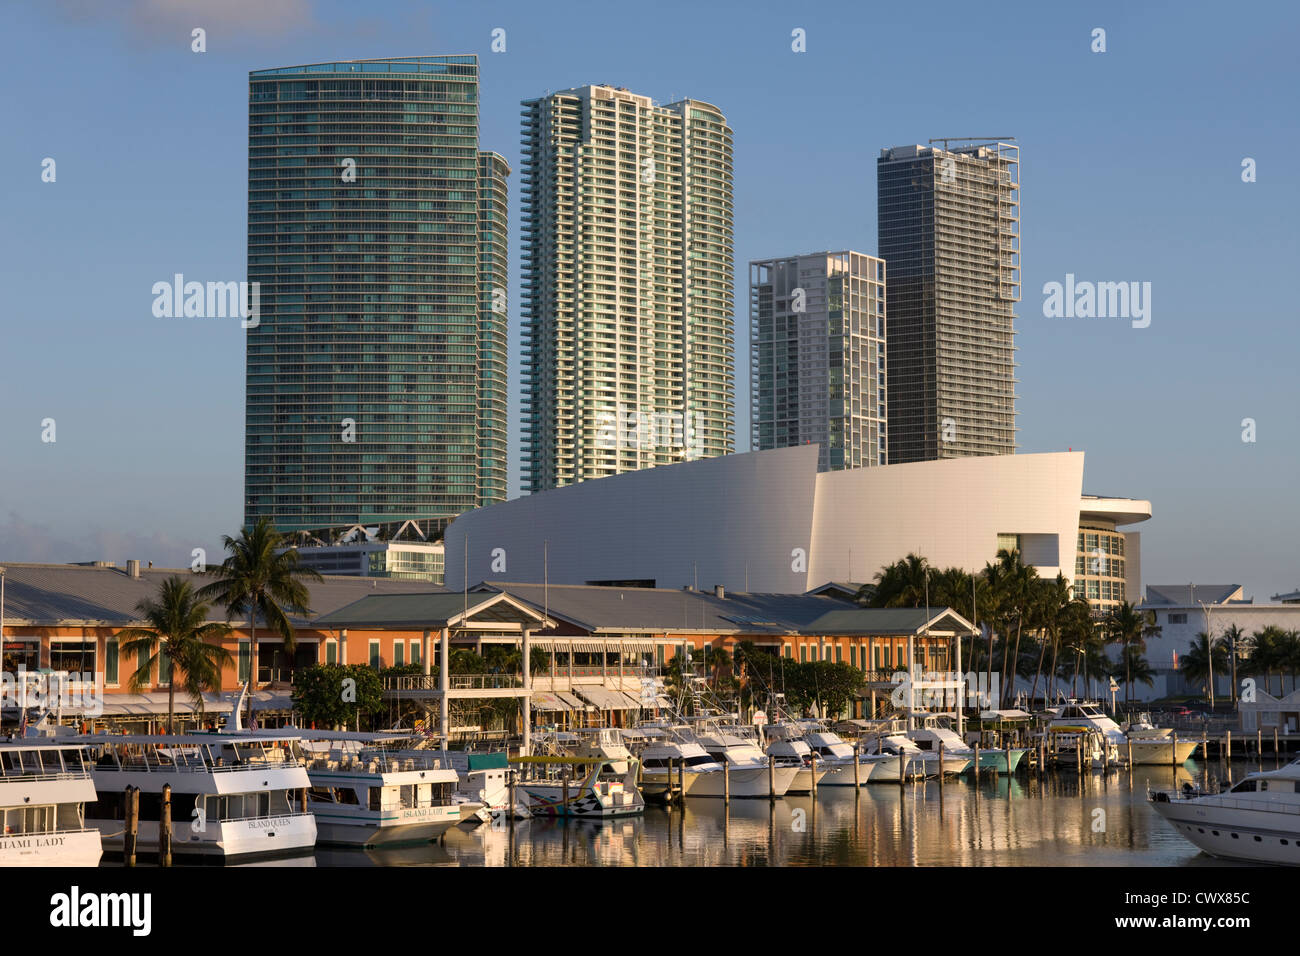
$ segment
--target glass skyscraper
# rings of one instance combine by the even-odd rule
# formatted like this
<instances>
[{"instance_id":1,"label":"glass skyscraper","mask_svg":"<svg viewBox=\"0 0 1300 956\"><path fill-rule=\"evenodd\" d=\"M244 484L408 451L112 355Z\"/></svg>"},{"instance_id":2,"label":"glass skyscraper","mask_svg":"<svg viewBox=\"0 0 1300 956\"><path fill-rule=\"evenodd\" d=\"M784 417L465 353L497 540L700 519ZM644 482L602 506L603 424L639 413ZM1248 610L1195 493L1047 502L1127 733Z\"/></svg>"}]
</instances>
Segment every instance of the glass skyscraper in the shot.
<instances>
[{"instance_id":1,"label":"glass skyscraper","mask_svg":"<svg viewBox=\"0 0 1300 956\"><path fill-rule=\"evenodd\" d=\"M522 221L524 239L523 476L525 488L536 491L663 464L730 453L734 448L734 305L732 132L717 107L691 99L660 107L647 97L609 86L586 86L523 102Z\"/></svg>"},{"instance_id":2,"label":"glass skyscraper","mask_svg":"<svg viewBox=\"0 0 1300 956\"><path fill-rule=\"evenodd\" d=\"M890 464L977 455L1013 454L1015 450L1014 304L1020 299L1019 150L1013 143L989 142L944 149L913 145L882 150L878 163L878 252L888 265L889 327L887 345L889 376L888 452Z\"/></svg>"},{"instance_id":3,"label":"glass skyscraper","mask_svg":"<svg viewBox=\"0 0 1300 956\"><path fill-rule=\"evenodd\" d=\"M752 448L762 450L813 443L819 445L819 471L887 464L886 267L884 260L845 250L750 262Z\"/></svg>"},{"instance_id":4,"label":"glass skyscraper","mask_svg":"<svg viewBox=\"0 0 1300 956\"><path fill-rule=\"evenodd\" d=\"M260 321L247 332L245 521L267 516L283 531L407 519L440 521L506 497L507 165L501 156L478 149L478 58L468 55L348 61L255 71L249 77L248 279L260 284Z\"/></svg>"}]
</instances>

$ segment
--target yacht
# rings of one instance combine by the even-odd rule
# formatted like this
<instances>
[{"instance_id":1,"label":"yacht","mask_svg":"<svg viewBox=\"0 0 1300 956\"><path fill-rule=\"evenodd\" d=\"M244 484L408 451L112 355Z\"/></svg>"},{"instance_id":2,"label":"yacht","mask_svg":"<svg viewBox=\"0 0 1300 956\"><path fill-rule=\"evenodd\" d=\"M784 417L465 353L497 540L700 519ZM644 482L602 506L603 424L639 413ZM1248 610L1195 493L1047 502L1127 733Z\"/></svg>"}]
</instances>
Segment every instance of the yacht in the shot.
<instances>
[{"instance_id":1,"label":"yacht","mask_svg":"<svg viewBox=\"0 0 1300 956\"><path fill-rule=\"evenodd\" d=\"M87 822L100 830L105 848L120 853L124 845L125 791L131 785L140 791L137 849L147 852L157 850L163 786L171 785L173 853L231 860L256 856L300 854L313 848L317 834L315 818L305 805L311 782L303 762L298 733L264 732L185 735L100 735L65 738L85 747L98 799L86 809Z\"/></svg>"},{"instance_id":2,"label":"yacht","mask_svg":"<svg viewBox=\"0 0 1300 956\"><path fill-rule=\"evenodd\" d=\"M869 777L869 782L887 782L898 783L901 777L908 779L936 776L941 772L937 753L929 755L906 737L905 733L900 732L869 740L863 751L875 764ZM949 761L945 754L945 764Z\"/></svg>"},{"instance_id":3,"label":"yacht","mask_svg":"<svg viewBox=\"0 0 1300 956\"><path fill-rule=\"evenodd\" d=\"M1300 865L1300 759L1276 770L1252 772L1225 793L1205 793L1186 784L1179 790L1150 791L1148 797L1152 809L1169 822L1190 842L1211 856L1257 863Z\"/></svg>"},{"instance_id":4,"label":"yacht","mask_svg":"<svg viewBox=\"0 0 1300 956\"><path fill-rule=\"evenodd\" d=\"M759 748L754 741L723 730L696 733L695 741L715 761L726 764L732 788L731 795L735 797L780 797L789 792L802 767L792 765L782 766L779 760L773 760ZM769 761L774 765L769 772Z\"/></svg>"},{"instance_id":5,"label":"yacht","mask_svg":"<svg viewBox=\"0 0 1300 956\"><path fill-rule=\"evenodd\" d=\"M373 847L404 843L423 843L437 838L461 820L460 808L454 797L460 780L456 771L443 763L435 751L403 749L407 738L401 734L302 731L310 786L306 808L315 815L318 843Z\"/></svg>"},{"instance_id":6,"label":"yacht","mask_svg":"<svg viewBox=\"0 0 1300 956\"><path fill-rule=\"evenodd\" d=\"M818 786L855 786L854 762L859 758L856 749L836 733L824 727L816 721L802 721L801 725L803 732L802 738L817 756L819 766L826 766L826 775L819 781ZM860 762L855 779L861 783L868 782L871 769L875 763Z\"/></svg>"},{"instance_id":7,"label":"yacht","mask_svg":"<svg viewBox=\"0 0 1300 956\"><path fill-rule=\"evenodd\" d=\"M1126 734L1095 702L1072 700L1059 707L1047 727L1047 733L1066 735L1059 741L1069 749L1071 735L1093 731L1098 732L1114 745L1117 755L1126 760L1131 745L1133 765L1154 764L1168 765L1185 762L1194 755L1200 744L1194 740L1173 742L1171 731L1153 727L1149 722L1135 722Z\"/></svg>"},{"instance_id":8,"label":"yacht","mask_svg":"<svg viewBox=\"0 0 1300 956\"><path fill-rule=\"evenodd\" d=\"M833 765L826 762L819 753L815 772L813 768L813 757L816 752L804 738L806 730L800 721L779 721L765 726L764 730L769 742L765 752L781 766L793 766L800 769L788 792L796 794L812 792L815 783L820 787L832 769L839 770L841 766L838 761Z\"/></svg>"},{"instance_id":9,"label":"yacht","mask_svg":"<svg viewBox=\"0 0 1300 956\"><path fill-rule=\"evenodd\" d=\"M0 745L0 867L21 866L97 867L102 854L101 834L98 829L85 826L85 805L96 800L95 787L83 758L83 748L38 738L17 738Z\"/></svg>"}]
</instances>

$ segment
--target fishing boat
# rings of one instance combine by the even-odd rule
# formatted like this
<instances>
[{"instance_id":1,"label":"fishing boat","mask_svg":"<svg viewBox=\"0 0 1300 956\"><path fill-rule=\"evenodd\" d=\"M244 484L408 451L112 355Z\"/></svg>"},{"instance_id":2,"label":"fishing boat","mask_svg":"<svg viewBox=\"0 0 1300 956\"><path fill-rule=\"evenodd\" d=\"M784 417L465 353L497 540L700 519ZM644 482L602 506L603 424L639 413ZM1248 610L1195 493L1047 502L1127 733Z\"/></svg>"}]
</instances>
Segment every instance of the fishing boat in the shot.
<instances>
[{"instance_id":1,"label":"fishing boat","mask_svg":"<svg viewBox=\"0 0 1300 956\"><path fill-rule=\"evenodd\" d=\"M439 759L437 752L407 749L409 736L379 733L303 731L302 747L308 760L306 766L311 785L308 791L307 809L316 817L318 843L373 847L404 843L423 843L437 838L462 819L455 796L460 776Z\"/></svg>"},{"instance_id":2,"label":"fishing boat","mask_svg":"<svg viewBox=\"0 0 1300 956\"><path fill-rule=\"evenodd\" d=\"M801 768L797 766L783 766L761 750L755 741L721 729L700 733L697 729L694 740L707 754L720 764L725 763L733 786L739 781L748 781L750 785L732 790L732 797L755 797L782 796L789 792ZM773 764L769 771L769 761Z\"/></svg>"},{"instance_id":3,"label":"fishing boat","mask_svg":"<svg viewBox=\"0 0 1300 956\"><path fill-rule=\"evenodd\" d=\"M859 763L856 775L856 783L867 783L875 762L861 761L854 746L846 741L835 732L826 728L819 721L800 721L803 732L802 739L816 755L819 766L825 766L827 772L819 781L818 786L855 786L854 762Z\"/></svg>"},{"instance_id":4,"label":"fishing boat","mask_svg":"<svg viewBox=\"0 0 1300 956\"><path fill-rule=\"evenodd\" d=\"M37 866L85 867L98 865L102 854L101 834L98 829L85 825L85 806L96 799L95 787L84 760L82 747L39 738L18 738L0 744L0 867Z\"/></svg>"},{"instance_id":5,"label":"fishing boat","mask_svg":"<svg viewBox=\"0 0 1300 956\"><path fill-rule=\"evenodd\" d=\"M928 754L907 738L905 731L892 734L884 735L868 741L864 749L866 754L875 764L868 779L874 783L889 782L898 783L900 778L909 779L938 776L942 772L937 753ZM970 760L952 759L951 766L964 768ZM949 758L945 755L944 765L949 765Z\"/></svg>"},{"instance_id":6,"label":"fishing boat","mask_svg":"<svg viewBox=\"0 0 1300 956\"><path fill-rule=\"evenodd\" d=\"M1175 744L1170 731L1151 726L1149 722L1132 726L1127 734L1095 702L1072 699L1059 707L1047 725L1046 732L1057 737L1058 749L1064 749L1067 764L1073 745L1074 736L1092 731L1101 735L1115 750L1114 759L1126 759L1131 748L1133 765L1183 763L1194 755L1200 743L1193 741L1180 741Z\"/></svg>"},{"instance_id":7,"label":"fishing boat","mask_svg":"<svg viewBox=\"0 0 1300 956\"><path fill-rule=\"evenodd\" d=\"M804 738L806 731L801 722L787 720L775 722L764 727L764 732L769 742L766 749L768 756L777 762L778 767L797 767L798 772L787 792L796 794L812 792L814 784L821 785L832 768L825 760L817 759L815 769L813 758L816 753Z\"/></svg>"},{"instance_id":8,"label":"fishing boat","mask_svg":"<svg viewBox=\"0 0 1300 956\"><path fill-rule=\"evenodd\" d=\"M1225 793L1209 793L1185 784L1181 789L1149 791L1148 798L1152 809L1173 825L1178 832L1194 845L1213 857L1259 863L1300 865L1300 759L1276 770L1252 772Z\"/></svg>"},{"instance_id":9,"label":"fishing boat","mask_svg":"<svg viewBox=\"0 0 1300 956\"><path fill-rule=\"evenodd\" d=\"M944 715L918 715L921 726L905 733L922 751L937 753L942 744L946 765L948 756L967 759L969 763L963 772L974 768L975 750L949 726ZM1028 750L1024 748L982 748L979 753L979 766L981 770L995 769L999 774L1014 774Z\"/></svg>"},{"instance_id":10,"label":"fishing boat","mask_svg":"<svg viewBox=\"0 0 1300 956\"><path fill-rule=\"evenodd\" d=\"M526 796L533 816L575 817L601 819L644 814L645 800L637 785L636 778L639 764L634 758L622 761L624 769L620 772L615 769L620 760L601 757L548 756L522 756L509 759L511 763L525 772L516 785Z\"/></svg>"},{"instance_id":11,"label":"fishing boat","mask_svg":"<svg viewBox=\"0 0 1300 956\"><path fill-rule=\"evenodd\" d=\"M86 809L87 822L101 831L104 847L111 852L123 851L127 786L139 789L138 850L157 851L163 788L170 785L174 854L230 860L301 853L313 847L317 836L316 820L306 806L310 782L296 733L277 732L233 734L158 735L95 735L65 739L86 749L97 797Z\"/></svg>"}]
</instances>

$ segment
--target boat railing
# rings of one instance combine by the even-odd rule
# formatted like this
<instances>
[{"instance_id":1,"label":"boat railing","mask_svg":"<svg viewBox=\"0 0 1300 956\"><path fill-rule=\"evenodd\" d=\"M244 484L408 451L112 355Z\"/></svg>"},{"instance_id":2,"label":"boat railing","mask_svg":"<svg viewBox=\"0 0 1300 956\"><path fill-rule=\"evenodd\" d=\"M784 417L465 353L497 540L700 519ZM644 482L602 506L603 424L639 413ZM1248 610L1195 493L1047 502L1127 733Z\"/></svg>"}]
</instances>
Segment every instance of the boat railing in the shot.
<instances>
[{"instance_id":1,"label":"boat railing","mask_svg":"<svg viewBox=\"0 0 1300 956\"><path fill-rule=\"evenodd\" d=\"M73 770L66 771L31 773L0 773L0 784L11 783L25 783L46 782L64 780L78 780L87 779L91 776L88 768L77 771Z\"/></svg>"}]
</instances>

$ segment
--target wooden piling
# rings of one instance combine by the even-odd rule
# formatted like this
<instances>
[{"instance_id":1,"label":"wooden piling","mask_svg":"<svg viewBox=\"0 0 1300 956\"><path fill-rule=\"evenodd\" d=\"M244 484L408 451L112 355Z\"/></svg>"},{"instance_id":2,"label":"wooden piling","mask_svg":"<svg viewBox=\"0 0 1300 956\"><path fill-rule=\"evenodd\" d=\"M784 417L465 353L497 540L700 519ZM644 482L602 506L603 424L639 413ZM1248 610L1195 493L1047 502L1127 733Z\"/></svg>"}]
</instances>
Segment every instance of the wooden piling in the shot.
<instances>
[{"instance_id":1,"label":"wooden piling","mask_svg":"<svg viewBox=\"0 0 1300 956\"><path fill-rule=\"evenodd\" d=\"M811 790L811 796L815 799L817 791L817 755L814 751L810 756Z\"/></svg>"},{"instance_id":2,"label":"wooden piling","mask_svg":"<svg viewBox=\"0 0 1300 956\"><path fill-rule=\"evenodd\" d=\"M941 740L938 747L938 757L940 770L939 779L941 794L944 781L944 768L943 764L944 758L944 745Z\"/></svg>"},{"instance_id":3,"label":"wooden piling","mask_svg":"<svg viewBox=\"0 0 1300 956\"><path fill-rule=\"evenodd\" d=\"M508 770L508 805L506 809L506 813L510 828L513 830L515 823L516 785L515 772L512 770ZM638 784L640 783L641 771L640 765L638 765Z\"/></svg>"},{"instance_id":4,"label":"wooden piling","mask_svg":"<svg viewBox=\"0 0 1300 956\"><path fill-rule=\"evenodd\" d=\"M570 792L570 785L569 770L566 766L562 775L562 811L561 815L568 815L568 808ZM567 827L565 832L567 833Z\"/></svg>"},{"instance_id":5,"label":"wooden piling","mask_svg":"<svg viewBox=\"0 0 1300 956\"><path fill-rule=\"evenodd\" d=\"M981 770L980 757L980 748L978 740L973 746L974 754L974 764L973 769L975 782L978 786Z\"/></svg>"},{"instance_id":6,"label":"wooden piling","mask_svg":"<svg viewBox=\"0 0 1300 956\"><path fill-rule=\"evenodd\" d=\"M171 788L170 784L165 784L162 791L159 826L159 864L163 867L170 867L172 863L172 811Z\"/></svg>"},{"instance_id":7,"label":"wooden piling","mask_svg":"<svg viewBox=\"0 0 1300 956\"><path fill-rule=\"evenodd\" d=\"M1177 748L1178 738L1177 731L1174 729L1171 733L1171 763L1174 767L1178 766L1179 762L1177 758Z\"/></svg>"},{"instance_id":8,"label":"wooden piling","mask_svg":"<svg viewBox=\"0 0 1300 956\"><path fill-rule=\"evenodd\" d=\"M1011 745L1008 739L1006 743L1005 748L1006 772L1009 777L1011 774L1011 759L1010 755L1011 751Z\"/></svg>"},{"instance_id":9,"label":"wooden piling","mask_svg":"<svg viewBox=\"0 0 1300 956\"><path fill-rule=\"evenodd\" d=\"M854 756L854 782L855 788L860 788L861 784L860 771L860 748L855 747Z\"/></svg>"},{"instance_id":10,"label":"wooden piling","mask_svg":"<svg viewBox=\"0 0 1300 956\"><path fill-rule=\"evenodd\" d=\"M124 857L124 864L129 867L134 867L136 863L136 853L138 838L138 819L139 805L138 790L132 785L127 785L125 792L124 837L123 851Z\"/></svg>"},{"instance_id":11,"label":"wooden piling","mask_svg":"<svg viewBox=\"0 0 1300 956\"><path fill-rule=\"evenodd\" d=\"M769 783L769 799L770 803L774 803L776 798L775 789L775 766L773 758L769 755L767 763Z\"/></svg>"},{"instance_id":12,"label":"wooden piling","mask_svg":"<svg viewBox=\"0 0 1300 956\"><path fill-rule=\"evenodd\" d=\"M729 804L730 800L730 775L729 762L724 761L723 767L724 777L724 805Z\"/></svg>"},{"instance_id":13,"label":"wooden piling","mask_svg":"<svg viewBox=\"0 0 1300 956\"><path fill-rule=\"evenodd\" d=\"M684 757L678 762L678 793L679 799L684 807L685 793L684 777L686 761ZM728 765L724 755L724 768Z\"/></svg>"},{"instance_id":14,"label":"wooden piling","mask_svg":"<svg viewBox=\"0 0 1300 956\"><path fill-rule=\"evenodd\" d=\"M1277 726L1274 727L1274 744L1275 766L1280 766L1279 734Z\"/></svg>"},{"instance_id":15,"label":"wooden piling","mask_svg":"<svg viewBox=\"0 0 1300 956\"><path fill-rule=\"evenodd\" d=\"M900 788L904 785L906 777L906 766L907 756L905 752L900 751L899 756L899 778Z\"/></svg>"},{"instance_id":16,"label":"wooden piling","mask_svg":"<svg viewBox=\"0 0 1300 956\"><path fill-rule=\"evenodd\" d=\"M1256 756L1258 761L1262 764L1262 726L1257 729L1257 743Z\"/></svg>"}]
</instances>

